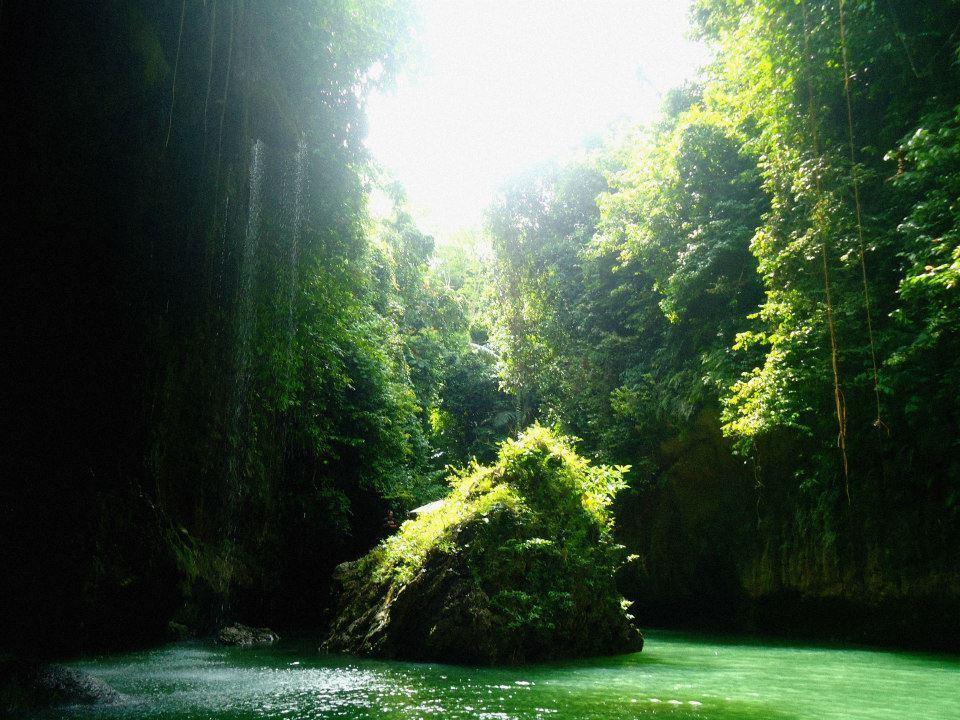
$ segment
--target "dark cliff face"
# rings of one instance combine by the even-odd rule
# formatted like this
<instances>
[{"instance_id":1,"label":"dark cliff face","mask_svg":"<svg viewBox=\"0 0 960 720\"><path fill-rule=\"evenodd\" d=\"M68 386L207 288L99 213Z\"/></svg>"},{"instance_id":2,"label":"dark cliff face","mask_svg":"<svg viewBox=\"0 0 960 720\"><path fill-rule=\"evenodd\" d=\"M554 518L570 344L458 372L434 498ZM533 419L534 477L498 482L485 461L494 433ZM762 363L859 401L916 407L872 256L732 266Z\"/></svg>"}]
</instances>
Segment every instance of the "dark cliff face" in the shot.
<instances>
[{"instance_id":1,"label":"dark cliff face","mask_svg":"<svg viewBox=\"0 0 960 720\"><path fill-rule=\"evenodd\" d=\"M763 474L732 453L729 442L722 438L715 413L703 412L685 433L663 444L659 458L661 468L658 483L621 494L616 507L618 540L640 555L639 561L626 566L618 577L620 589L634 602L633 612L653 626L756 633L881 645L955 651L960 645L956 616L960 610L960 578L956 571L957 544L949 539L954 530L939 523L919 528L900 515L923 497L892 504L883 499L895 493L893 486L875 495L863 492L851 507L844 502L828 511L807 506L789 470L805 449L803 444L788 438L766 444ZM831 526L839 518L856 532Z\"/></svg>"},{"instance_id":2,"label":"dark cliff face","mask_svg":"<svg viewBox=\"0 0 960 720\"><path fill-rule=\"evenodd\" d=\"M351 395L323 384L320 403L339 403L334 420L320 433L293 409L308 392L288 368L305 368L306 360L287 361L300 333L349 312L347 299L328 312L304 301L313 268L333 268L325 278L331 297L362 295L361 103L353 92L356 70L391 56L390 38L368 17L354 19L314 2L255 3L113 0L106 2L4 3L0 17L0 148L3 158L4 282L13 334L4 342L8 456L0 489L0 643L46 656L161 639L171 617L201 629L234 612L254 621L319 625L328 575L336 563L370 545L383 507L379 468L396 466L402 448L351 422L362 413L391 412L381 390L357 383ZM352 341L341 338L342 355L358 369L368 360ZM325 37L355 21L361 25L341 45ZM318 456L318 435L337 464L336 474ZM290 562L289 548L309 549L309 562ZM359 432L370 438L362 452L351 437ZM343 508L352 503L359 521L348 521Z\"/></svg>"},{"instance_id":3,"label":"dark cliff face","mask_svg":"<svg viewBox=\"0 0 960 720\"><path fill-rule=\"evenodd\" d=\"M159 118L160 87L132 82L137 57L122 50L123 37L108 13L83 3L7 3L0 18L4 110L0 135L5 160L4 225L14 262L7 265L18 342L8 345L12 397L8 401L13 466L1 491L4 619L6 643L20 639L43 652L91 646L105 633L123 634L133 642L156 636L163 626L153 619L173 611L173 562L161 558L159 530L148 499L141 494L149 434L149 391L156 365L144 344L150 294L163 262L150 271L143 259L155 230L147 230L148 219L133 223L147 195L146 183L157 175L159 150L146 153L145 111ZM95 576L109 566L122 576L105 588ZM156 195L166 197L169 187L157 186Z\"/></svg>"}]
</instances>

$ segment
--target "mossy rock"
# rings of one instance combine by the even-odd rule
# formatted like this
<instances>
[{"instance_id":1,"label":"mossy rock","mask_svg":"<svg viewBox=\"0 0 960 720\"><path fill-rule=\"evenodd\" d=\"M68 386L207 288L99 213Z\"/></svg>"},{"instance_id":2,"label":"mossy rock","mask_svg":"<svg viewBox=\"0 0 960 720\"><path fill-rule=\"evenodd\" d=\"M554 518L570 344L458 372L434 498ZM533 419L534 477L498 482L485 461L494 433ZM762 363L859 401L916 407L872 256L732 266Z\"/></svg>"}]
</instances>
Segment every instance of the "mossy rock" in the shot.
<instances>
[{"instance_id":1,"label":"mossy rock","mask_svg":"<svg viewBox=\"0 0 960 720\"><path fill-rule=\"evenodd\" d=\"M321 649L408 660L488 664L519 663L641 650L643 641L615 587L614 574L623 561L623 549L614 542L609 507L614 495L624 486L622 468L593 465L575 453L571 441L535 425L518 438L503 445L495 465L484 467L474 464L450 477L451 493L441 506L403 524L399 531L360 560L337 568L342 591L339 609Z\"/></svg>"}]
</instances>

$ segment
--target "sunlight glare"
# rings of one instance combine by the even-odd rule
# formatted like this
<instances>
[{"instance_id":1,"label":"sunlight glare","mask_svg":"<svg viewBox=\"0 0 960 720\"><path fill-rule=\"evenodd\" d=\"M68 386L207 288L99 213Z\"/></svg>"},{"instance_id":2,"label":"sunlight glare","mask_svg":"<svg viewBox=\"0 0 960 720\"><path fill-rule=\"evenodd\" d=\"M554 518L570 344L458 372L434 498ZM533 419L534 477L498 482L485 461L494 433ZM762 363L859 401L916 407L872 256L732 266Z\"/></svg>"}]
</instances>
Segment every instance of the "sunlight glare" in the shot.
<instances>
[{"instance_id":1,"label":"sunlight glare","mask_svg":"<svg viewBox=\"0 0 960 720\"><path fill-rule=\"evenodd\" d=\"M687 38L688 0L596 0L589 2L534 0L421 0L416 3L421 19L417 36L423 52L417 67L401 76L393 89L370 99L368 146L377 161L406 188L412 209L421 225L441 238L460 228L476 225L496 187L520 171L545 160L574 152L584 141L604 136L614 123L648 121L656 111L664 93L694 75L709 57L703 45Z\"/></svg>"}]
</instances>

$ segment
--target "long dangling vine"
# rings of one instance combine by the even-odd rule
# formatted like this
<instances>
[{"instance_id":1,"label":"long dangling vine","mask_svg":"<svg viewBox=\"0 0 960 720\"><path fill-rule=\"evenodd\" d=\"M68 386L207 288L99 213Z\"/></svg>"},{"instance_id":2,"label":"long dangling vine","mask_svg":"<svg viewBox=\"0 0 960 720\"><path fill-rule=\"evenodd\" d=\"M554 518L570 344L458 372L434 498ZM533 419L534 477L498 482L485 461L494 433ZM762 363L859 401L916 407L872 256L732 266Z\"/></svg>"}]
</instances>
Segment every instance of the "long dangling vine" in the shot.
<instances>
[{"instance_id":1,"label":"long dangling vine","mask_svg":"<svg viewBox=\"0 0 960 720\"><path fill-rule=\"evenodd\" d=\"M845 0L839 0L839 25L844 83L851 176L854 199L863 298L873 374L873 385L876 407L875 426L890 431L882 419L877 356L874 334L868 275L866 261L859 174L855 144L854 125L850 87L851 74L846 34Z\"/></svg>"},{"instance_id":2,"label":"long dangling vine","mask_svg":"<svg viewBox=\"0 0 960 720\"><path fill-rule=\"evenodd\" d=\"M838 445L841 452L847 502L850 503L849 464L847 449L847 428L845 403L840 384L837 337L834 316L828 256L828 246L826 236L820 246L827 321L830 340L835 410L838 426ZM821 154L818 125L819 123L812 78L808 71L806 80L808 99L811 140L814 157L819 161ZM809 63L811 58L809 20L809 13L806 1L802 0L801 4L803 16L803 34L805 61ZM823 194L822 173L818 167L815 177L816 189L818 197L818 207L814 215L814 222L822 225L823 217L822 198Z\"/></svg>"}]
</instances>

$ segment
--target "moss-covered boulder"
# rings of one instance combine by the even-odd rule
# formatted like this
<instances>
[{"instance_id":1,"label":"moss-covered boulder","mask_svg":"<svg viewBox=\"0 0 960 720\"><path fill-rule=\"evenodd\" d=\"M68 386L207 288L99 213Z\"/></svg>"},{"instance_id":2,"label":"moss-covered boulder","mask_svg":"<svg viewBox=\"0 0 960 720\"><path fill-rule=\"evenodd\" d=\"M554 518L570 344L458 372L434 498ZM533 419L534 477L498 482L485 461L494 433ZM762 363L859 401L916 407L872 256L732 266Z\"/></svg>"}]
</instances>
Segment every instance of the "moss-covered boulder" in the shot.
<instances>
[{"instance_id":1,"label":"moss-covered boulder","mask_svg":"<svg viewBox=\"0 0 960 720\"><path fill-rule=\"evenodd\" d=\"M623 469L591 464L576 454L570 441L536 425L518 439L504 444L494 465L485 467L474 464L450 477L451 492L442 505L404 523L398 531L362 559L337 569L342 591L339 609L322 649L402 659L486 664L515 663L640 650L643 642L614 584L614 573L623 560L622 548L614 543L609 505L623 484Z\"/></svg>"}]
</instances>

